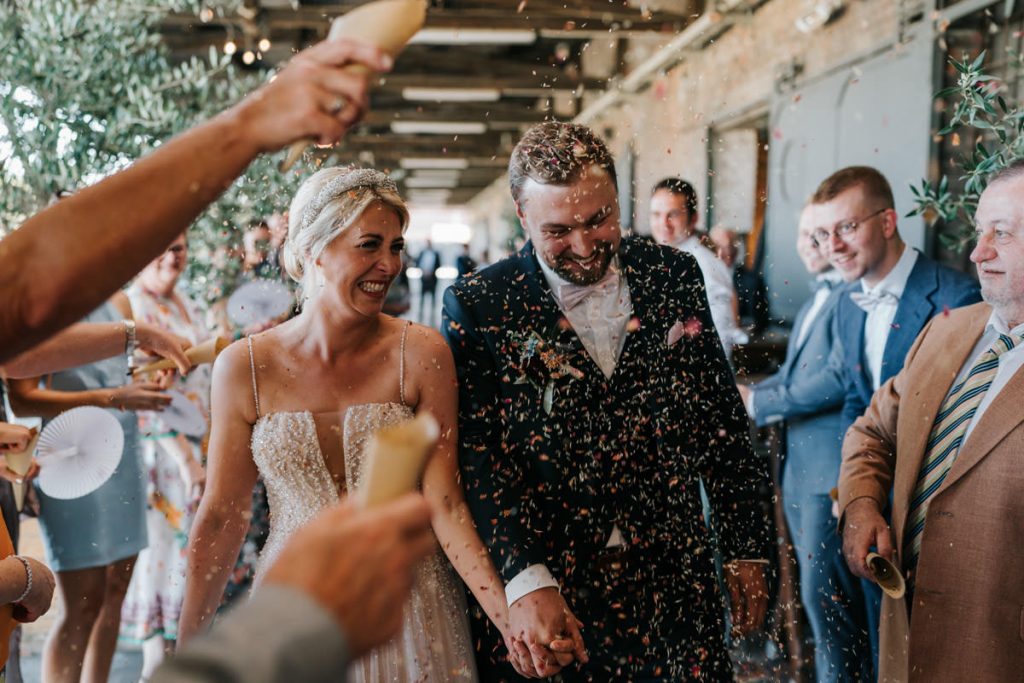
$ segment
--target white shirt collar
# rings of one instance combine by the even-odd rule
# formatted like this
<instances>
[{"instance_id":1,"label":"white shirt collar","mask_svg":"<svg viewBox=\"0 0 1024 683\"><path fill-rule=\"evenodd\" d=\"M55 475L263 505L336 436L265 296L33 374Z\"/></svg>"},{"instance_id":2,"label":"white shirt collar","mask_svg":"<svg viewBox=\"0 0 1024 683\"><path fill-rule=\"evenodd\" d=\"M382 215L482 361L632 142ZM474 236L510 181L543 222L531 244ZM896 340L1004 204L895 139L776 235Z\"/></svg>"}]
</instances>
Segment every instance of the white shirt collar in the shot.
<instances>
[{"instance_id":1,"label":"white shirt collar","mask_svg":"<svg viewBox=\"0 0 1024 683\"><path fill-rule=\"evenodd\" d=\"M902 296L911 273L918 257L917 249L905 246L904 251L897 263L887 275L877 284L870 288L862 278L861 283L863 292L869 294L874 293L889 292L898 298Z\"/></svg>"},{"instance_id":2,"label":"white shirt collar","mask_svg":"<svg viewBox=\"0 0 1024 683\"><path fill-rule=\"evenodd\" d=\"M540 266L542 272L556 302L560 307L562 306L561 295L561 286L574 284L563 278L559 275L541 258L540 254L535 251L535 256ZM621 270L619 266L619 258L616 253L609 264L609 267L617 270L620 274L619 282L621 286Z\"/></svg>"},{"instance_id":3,"label":"white shirt collar","mask_svg":"<svg viewBox=\"0 0 1024 683\"><path fill-rule=\"evenodd\" d=\"M702 246L699 237L696 232L690 234L690 236L683 240L678 242L672 246L677 249L683 251L692 251Z\"/></svg>"},{"instance_id":4,"label":"white shirt collar","mask_svg":"<svg viewBox=\"0 0 1024 683\"><path fill-rule=\"evenodd\" d=\"M993 309L985 328L986 331L992 330L1000 335L1009 335L1024 336L1024 323L1017 326L1012 329L1008 329L1008 323Z\"/></svg>"},{"instance_id":5,"label":"white shirt collar","mask_svg":"<svg viewBox=\"0 0 1024 683\"><path fill-rule=\"evenodd\" d=\"M833 286L842 283L842 276L836 269L832 268L823 273L821 273L815 276L815 282L830 282Z\"/></svg>"}]
</instances>

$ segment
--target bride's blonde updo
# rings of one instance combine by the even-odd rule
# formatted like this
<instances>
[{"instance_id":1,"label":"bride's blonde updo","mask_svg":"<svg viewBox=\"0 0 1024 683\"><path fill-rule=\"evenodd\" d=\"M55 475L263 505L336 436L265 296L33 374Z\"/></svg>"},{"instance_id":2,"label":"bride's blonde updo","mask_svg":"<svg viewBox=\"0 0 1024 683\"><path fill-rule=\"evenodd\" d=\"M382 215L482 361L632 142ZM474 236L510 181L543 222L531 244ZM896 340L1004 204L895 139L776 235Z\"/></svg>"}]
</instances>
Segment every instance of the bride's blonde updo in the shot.
<instances>
[{"instance_id":1,"label":"bride's blonde updo","mask_svg":"<svg viewBox=\"0 0 1024 683\"><path fill-rule=\"evenodd\" d=\"M307 296L313 291L315 268L309 267L333 240L354 224L370 204L379 201L394 210L399 217L403 235L409 223L408 209L398 193L397 186L387 175L376 170L347 167L322 168L303 182L290 204L288 235L284 247L284 265L289 275L299 283Z\"/></svg>"}]
</instances>

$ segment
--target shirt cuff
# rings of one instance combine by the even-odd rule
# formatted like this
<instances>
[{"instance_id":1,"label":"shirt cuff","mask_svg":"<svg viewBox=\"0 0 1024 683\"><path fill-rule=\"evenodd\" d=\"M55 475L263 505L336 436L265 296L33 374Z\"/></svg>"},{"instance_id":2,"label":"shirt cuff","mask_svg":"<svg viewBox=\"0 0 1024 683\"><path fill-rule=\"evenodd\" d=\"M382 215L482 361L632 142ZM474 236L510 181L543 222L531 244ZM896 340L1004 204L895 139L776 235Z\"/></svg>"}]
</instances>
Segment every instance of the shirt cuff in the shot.
<instances>
[{"instance_id":1,"label":"shirt cuff","mask_svg":"<svg viewBox=\"0 0 1024 683\"><path fill-rule=\"evenodd\" d=\"M552 587L559 588L559 584L551 574L547 567L541 564L535 564L529 566L517 575L506 585L505 589L507 604L510 608L517 601L528 594L540 589Z\"/></svg>"},{"instance_id":2,"label":"shirt cuff","mask_svg":"<svg viewBox=\"0 0 1024 683\"><path fill-rule=\"evenodd\" d=\"M724 563L727 565L732 564L738 562L744 562L762 564L766 565L769 564L769 560L765 559L751 559L743 558L741 559L737 559Z\"/></svg>"}]
</instances>

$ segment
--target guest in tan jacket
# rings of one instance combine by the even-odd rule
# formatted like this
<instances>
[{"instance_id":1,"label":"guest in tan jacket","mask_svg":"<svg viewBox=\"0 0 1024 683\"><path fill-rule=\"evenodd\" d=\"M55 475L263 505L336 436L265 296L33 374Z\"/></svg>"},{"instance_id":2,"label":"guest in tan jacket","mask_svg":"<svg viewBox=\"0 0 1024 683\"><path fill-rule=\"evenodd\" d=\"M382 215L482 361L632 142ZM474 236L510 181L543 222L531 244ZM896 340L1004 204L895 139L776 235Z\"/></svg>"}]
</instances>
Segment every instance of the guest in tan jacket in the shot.
<instances>
[{"instance_id":1,"label":"guest in tan jacket","mask_svg":"<svg viewBox=\"0 0 1024 683\"><path fill-rule=\"evenodd\" d=\"M907 577L907 595L897 601L887 596L882 604L880 682L1017 681L1024 673L1024 370L1024 163L1022 159L992 178L980 201L976 212L977 244L970 258L977 266L985 302L937 315L919 335L901 372L877 390L866 413L855 422L845 438L839 487L845 558L853 572L869 578L866 556L871 548L893 559ZM892 530L881 516L892 490Z\"/></svg>"}]
</instances>

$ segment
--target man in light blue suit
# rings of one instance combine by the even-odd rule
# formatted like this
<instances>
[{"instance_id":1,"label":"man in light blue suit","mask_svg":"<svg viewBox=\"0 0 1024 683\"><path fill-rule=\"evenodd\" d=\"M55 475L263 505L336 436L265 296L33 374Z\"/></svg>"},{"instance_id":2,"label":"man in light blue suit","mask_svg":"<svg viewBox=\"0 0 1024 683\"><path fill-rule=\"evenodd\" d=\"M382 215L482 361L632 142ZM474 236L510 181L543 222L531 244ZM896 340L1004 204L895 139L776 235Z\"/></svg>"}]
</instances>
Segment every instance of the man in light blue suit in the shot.
<instances>
[{"instance_id":1,"label":"man in light blue suit","mask_svg":"<svg viewBox=\"0 0 1024 683\"><path fill-rule=\"evenodd\" d=\"M893 197L889 183L879 171L871 167L858 166L841 169L821 183L810 201L814 205L815 241L847 283L837 304L835 315L839 361L832 363L842 368L845 394L841 417L842 434L863 413L878 387L900 371L914 339L934 315L981 300L979 286L973 278L933 261L915 249L907 247L899 235ZM877 673L878 627L881 592L875 584L864 581L866 624L871 640L874 665Z\"/></svg>"},{"instance_id":2,"label":"man in light blue suit","mask_svg":"<svg viewBox=\"0 0 1024 683\"><path fill-rule=\"evenodd\" d=\"M797 252L813 279L814 292L797 314L782 367L774 375L751 387L739 387L748 411L759 427L785 421L782 481L784 512L798 562L801 600L814 636L816 678L819 683L870 679L870 642L861 622L864 611L860 580L851 573L842 558L840 537L836 533L830 494L838 479L842 447L841 414L845 390L836 339L835 315L843 287L841 277L818 248L813 239L815 206L808 204L801 213L797 234Z\"/></svg>"}]
</instances>

